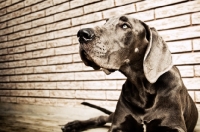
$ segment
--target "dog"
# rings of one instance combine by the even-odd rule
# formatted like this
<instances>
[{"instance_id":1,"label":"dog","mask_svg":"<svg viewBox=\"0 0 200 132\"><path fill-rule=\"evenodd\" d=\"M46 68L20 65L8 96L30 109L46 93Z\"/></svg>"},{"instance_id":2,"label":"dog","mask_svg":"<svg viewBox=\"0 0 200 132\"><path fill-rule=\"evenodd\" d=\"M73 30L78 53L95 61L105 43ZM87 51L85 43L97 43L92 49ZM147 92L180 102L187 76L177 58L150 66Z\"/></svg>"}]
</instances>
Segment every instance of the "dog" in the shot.
<instances>
[{"instance_id":1,"label":"dog","mask_svg":"<svg viewBox=\"0 0 200 132\"><path fill-rule=\"evenodd\" d=\"M193 132L195 126L198 118L198 112L195 104L188 93L186 88L183 83L179 70L172 63L172 57L166 43L158 33L155 28L150 27L140 20L124 15L122 16L118 16L108 19L104 25L100 27L98 26L94 28L86 28L79 30L77 34L80 44L80 55L82 60L86 66L90 66L97 70L102 69L107 75L115 71L119 71L127 77L127 81L123 84L121 94L117 103L116 110L113 112L107 112L108 116L101 116L82 121L79 120L67 123L62 129L63 132L76 132L95 127L102 126L111 121L111 125L108 131L111 132Z\"/></svg>"}]
</instances>

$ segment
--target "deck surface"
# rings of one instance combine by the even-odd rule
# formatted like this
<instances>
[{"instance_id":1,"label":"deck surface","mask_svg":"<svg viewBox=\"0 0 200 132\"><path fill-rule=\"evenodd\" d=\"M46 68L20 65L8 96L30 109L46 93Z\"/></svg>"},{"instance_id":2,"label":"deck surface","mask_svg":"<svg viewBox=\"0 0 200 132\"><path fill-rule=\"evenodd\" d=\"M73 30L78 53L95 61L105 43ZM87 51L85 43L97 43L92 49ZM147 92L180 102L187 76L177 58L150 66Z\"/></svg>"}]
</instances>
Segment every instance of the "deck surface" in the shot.
<instances>
[{"instance_id":1,"label":"deck surface","mask_svg":"<svg viewBox=\"0 0 200 132\"><path fill-rule=\"evenodd\" d=\"M103 113L93 109L92 108L82 107L73 108L73 107L69 108L63 107L49 107L45 106L25 105L14 104L4 103L0 103L0 132L61 132L61 127L65 124L70 121L77 120L77 119L82 120L101 115L105 115ZM85 131L86 132L107 132L110 124L107 124L107 125L100 128L92 129ZM200 119L195 130L195 132L200 132Z\"/></svg>"}]
</instances>

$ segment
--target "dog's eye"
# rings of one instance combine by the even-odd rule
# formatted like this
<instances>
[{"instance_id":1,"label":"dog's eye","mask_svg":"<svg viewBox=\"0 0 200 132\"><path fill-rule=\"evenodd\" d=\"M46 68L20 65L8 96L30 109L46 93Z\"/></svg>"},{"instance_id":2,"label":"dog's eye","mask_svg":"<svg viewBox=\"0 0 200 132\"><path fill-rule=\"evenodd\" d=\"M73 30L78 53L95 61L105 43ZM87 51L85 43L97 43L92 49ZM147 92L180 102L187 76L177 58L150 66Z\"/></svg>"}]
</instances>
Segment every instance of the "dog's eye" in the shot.
<instances>
[{"instance_id":1,"label":"dog's eye","mask_svg":"<svg viewBox=\"0 0 200 132\"><path fill-rule=\"evenodd\" d=\"M123 24L122 27L124 29L126 29L130 27L126 24Z\"/></svg>"}]
</instances>

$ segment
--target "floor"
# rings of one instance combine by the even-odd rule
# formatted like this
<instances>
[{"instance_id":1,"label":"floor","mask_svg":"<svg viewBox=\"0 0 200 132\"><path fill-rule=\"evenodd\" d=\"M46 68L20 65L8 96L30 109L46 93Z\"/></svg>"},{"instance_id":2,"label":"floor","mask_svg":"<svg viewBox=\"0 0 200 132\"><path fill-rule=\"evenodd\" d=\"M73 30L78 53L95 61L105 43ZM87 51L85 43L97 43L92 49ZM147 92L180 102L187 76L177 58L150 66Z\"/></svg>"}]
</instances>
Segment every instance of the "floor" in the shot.
<instances>
[{"instance_id":1,"label":"floor","mask_svg":"<svg viewBox=\"0 0 200 132\"><path fill-rule=\"evenodd\" d=\"M62 107L55 107L39 106L27 105L23 105L4 103L5 104L0 103L0 132L61 132L61 127L66 123L70 121L78 119L82 120L97 116L104 114L103 113L93 109L85 107L70 108ZM108 125L103 127L89 130L85 131L86 132L107 132L109 127L109 123ZM200 132L200 119L199 121L195 132Z\"/></svg>"}]
</instances>

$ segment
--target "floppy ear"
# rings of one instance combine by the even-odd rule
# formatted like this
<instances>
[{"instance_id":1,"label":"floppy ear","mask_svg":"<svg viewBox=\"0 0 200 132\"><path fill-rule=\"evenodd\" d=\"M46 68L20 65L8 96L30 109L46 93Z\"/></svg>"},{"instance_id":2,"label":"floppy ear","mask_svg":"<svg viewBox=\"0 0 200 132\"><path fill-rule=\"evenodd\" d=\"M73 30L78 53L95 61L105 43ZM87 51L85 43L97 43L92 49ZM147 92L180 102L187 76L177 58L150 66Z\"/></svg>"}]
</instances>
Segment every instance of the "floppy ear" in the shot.
<instances>
[{"instance_id":1,"label":"floppy ear","mask_svg":"<svg viewBox=\"0 0 200 132\"><path fill-rule=\"evenodd\" d=\"M172 62L172 57L167 45L162 38L158 33L155 28L149 28L150 27L145 24L145 27L148 33L147 34L147 39L149 39L149 43L147 47L143 62L143 65L144 73L147 79L150 83L155 83L160 76L169 70L170 70L173 65Z\"/></svg>"}]
</instances>

